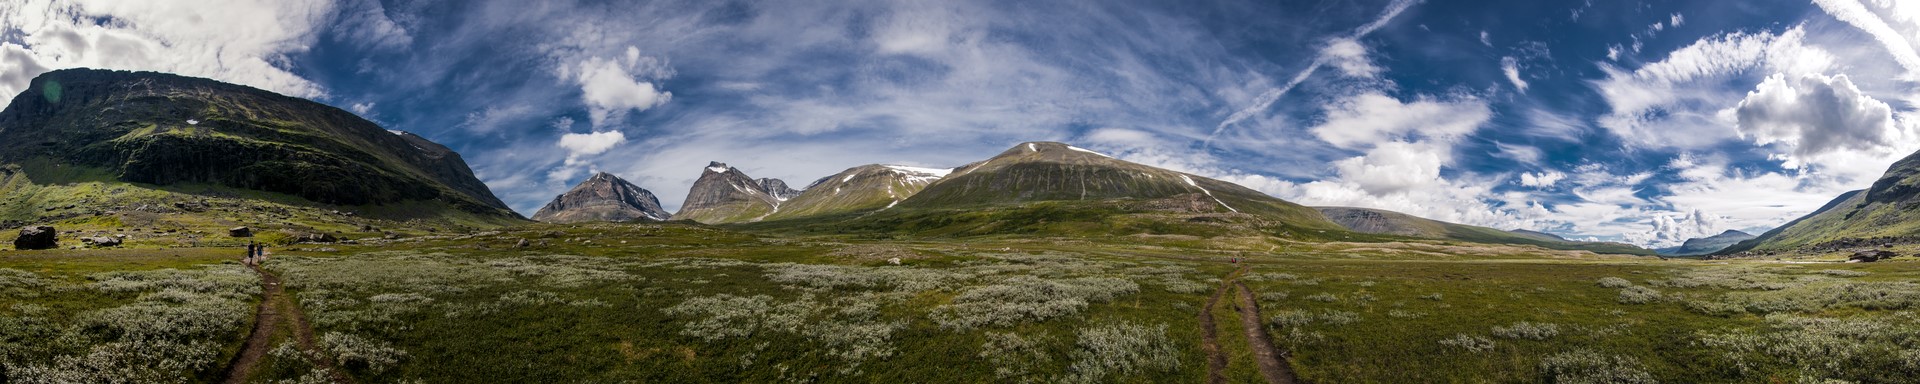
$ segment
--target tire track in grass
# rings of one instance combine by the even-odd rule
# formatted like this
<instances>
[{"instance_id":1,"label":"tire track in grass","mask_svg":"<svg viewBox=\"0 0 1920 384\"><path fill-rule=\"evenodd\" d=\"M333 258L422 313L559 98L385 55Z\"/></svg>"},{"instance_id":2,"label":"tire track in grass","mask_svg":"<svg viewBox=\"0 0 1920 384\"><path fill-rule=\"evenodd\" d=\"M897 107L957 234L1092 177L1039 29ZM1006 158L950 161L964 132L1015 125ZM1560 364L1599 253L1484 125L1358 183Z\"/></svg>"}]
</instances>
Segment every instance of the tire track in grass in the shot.
<instances>
[{"instance_id":1,"label":"tire track in grass","mask_svg":"<svg viewBox=\"0 0 1920 384\"><path fill-rule=\"evenodd\" d=\"M1222 296L1231 288L1229 284L1244 270L1244 266L1229 273L1198 314L1203 333L1203 349L1207 354L1208 358L1207 383L1212 384L1226 383L1226 379L1224 375L1227 365L1227 358L1219 342L1216 323L1213 312Z\"/></svg>"},{"instance_id":2,"label":"tire track in grass","mask_svg":"<svg viewBox=\"0 0 1920 384\"><path fill-rule=\"evenodd\" d=\"M287 296L280 280L277 276L256 265L247 266L260 275L264 294L255 321L255 325L241 351L229 365L223 383L233 384L244 383L270 349L271 336L275 327L285 325L291 328L293 338L305 354L318 365L317 369L324 369L335 384L354 384L352 378L339 369L331 357L319 351L314 340L313 329L298 306Z\"/></svg>"},{"instance_id":3,"label":"tire track in grass","mask_svg":"<svg viewBox=\"0 0 1920 384\"><path fill-rule=\"evenodd\" d=\"M1237 288L1238 308L1243 326L1260 372L1269 383L1278 384L1295 384L1301 382L1287 360L1288 353L1278 348L1262 324L1260 310L1252 290L1243 283L1236 281L1231 283Z\"/></svg>"}]
</instances>

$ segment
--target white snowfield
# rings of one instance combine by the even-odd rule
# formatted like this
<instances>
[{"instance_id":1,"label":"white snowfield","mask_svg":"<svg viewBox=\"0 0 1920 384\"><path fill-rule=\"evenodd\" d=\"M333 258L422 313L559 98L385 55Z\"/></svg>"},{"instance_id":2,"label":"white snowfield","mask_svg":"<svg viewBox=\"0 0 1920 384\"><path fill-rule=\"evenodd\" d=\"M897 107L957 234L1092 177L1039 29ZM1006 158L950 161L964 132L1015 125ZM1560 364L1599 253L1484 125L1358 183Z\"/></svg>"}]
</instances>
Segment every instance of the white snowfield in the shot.
<instances>
[{"instance_id":1,"label":"white snowfield","mask_svg":"<svg viewBox=\"0 0 1920 384\"><path fill-rule=\"evenodd\" d=\"M929 168L894 165L883 165L886 167L902 174L906 176L909 183L923 184L932 182L940 179L952 173L955 169Z\"/></svg>"},{"instance_id":2,"label":"white snowfield","mask_svg":"<svg viewBox=\"0 0 1920 384\"><path fill-rule=\"evenodd\" d=\"M1069 145L1068 148L1071 150L1083 152L1109 158L1113 158L1112 156L1108 155L1098 152L1082 148Z\"/></svg>"},{"instance_id":3,"label":"white snowfield","mask_svg":"<svg viewBox=\"0 0 1920 384\"><path fill-rule=\"evenodd\" d=\"M1208 196L1214 199L1217 203L1233 212L1238 213L1239 211L1228 205L1216 197L1213 196L1209 190L1199 186L1186 174L1180 174L1181 178L1189 185L1199 189Z\"/></svg>"},{"instance_id":4,"label":"white snowfield","mask_svg":"<svg viewBox=\"0 0 1920 384\"><path fill-rule=\"evenodd\" d=\"M723 173L727 172L730 168L726 167L711 166L706 168L708 171L716 173Z\"/></svg>"}]
</instances>

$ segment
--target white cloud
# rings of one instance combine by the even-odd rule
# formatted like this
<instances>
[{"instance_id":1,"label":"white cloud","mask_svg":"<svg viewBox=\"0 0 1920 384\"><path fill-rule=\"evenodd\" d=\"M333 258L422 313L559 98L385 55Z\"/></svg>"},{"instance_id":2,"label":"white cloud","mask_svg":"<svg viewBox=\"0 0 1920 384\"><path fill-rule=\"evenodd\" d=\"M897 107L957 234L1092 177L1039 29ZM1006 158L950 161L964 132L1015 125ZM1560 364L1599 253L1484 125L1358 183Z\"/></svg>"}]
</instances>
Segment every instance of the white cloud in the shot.
<instances>
[{"instance_id":1,"label":"white cloud","mask_svg":"<svg viewBox=\"0 0 1920 384\"><path fill-rule=\"evenodd\" d=\"M620 122L628 112L644 111L668 102L672 97L671 93L658 89L655 84L647 80L671 77L672 72L669 66L661 60L648 56L642 56L636 47L628 46L624 57L609 59L596 56L585 59L572 66L566 66L559 69L560 77L571 80L581 87L581 98L589 113L589 119L595 128Z\"/></svg>"},{"instance_id":2,"label":"white cloud","mask_svg":"<svg viewBox=\"0 0 1920 384\"><path fill-rule=\"evenodd\" d=\"M332 27L332 34L336 39L345 40L360 46L388 50L402 50L411 46L413 39L411 32L391 17L387 9L377 0L345 0L341 7L339 17Z\"/></svg>"},{"instance_id":3,"label":"white cloud","mask_svg":"<svg viewBox=\"0 0 1920 384\"><path fill-rule=\"evenodd\" d=\"M1264 112L1282 96L1307 79L1322 66L1338 59L1330 55L1325 49L1307 66L1282 85L1268 89L1253 99L1251 104L1244 108L1237 110L1219 124L1207 137L1205 141L1210 145L1213 139L1228 127ZM1376 19L1354 30L1352 34L1335 40L1356 41L1382 27L1420 0L1393 0Z\"/></svg>"},{"instance_id":4,"label":"white cloud","mask_svg":"<svg viewBox=\"0 0 1920 384\"><path fill-rule=\"evenodd\" d=\"M1331 41L1321 52L1322 57L1327 57L1327 61L1348 76L1360 78L1374 78L1382 69L1373 64L1367 56L1369 49L1356 40L1349 38L1338 38Z\"/></svg>"},{"instance_id":5,"label":"white cloud","mask_svg":"<svg viewBox=\"0 0 1920 384\"><path fill-rule=\"evenodd\" d=\"M312 98L326 94L320 86L289 71L286 56L306 51L318 36L317 27L332 17L335 5L329 0L228 0L210 1L176 0L128 1L90 0L17 0L0 3L0 36L18 39L0 44L0 94L12 95L23 91L31 78L50 70L79 67L133 70L151 70L208 78L252 86L294 96Z\"/></svg>"},{"instance_id":6,"label":"white cloud","mask_svg":"<svg viewBox=\"0 0 1920 384\"><path fill-rule=\"evenodd\" d=\"M1518 65L1518 60L1514 57L1508 56L1501 59L1501 67L1502 71L1507 78L1515 87L1519 91L1523 93L1528 89L1528 83L1520 75Z\"/></svg>"},{"instance_id":7,"label":"white cloud","mask_svg":"<svg viewBox=\"0 0 1920 384\"><path fill-rule=\"evenodd\" d=\"M1492 46L1490 39L1490 35L1488 31L1482 30L1479 34L1479 41L1483 43L1483 45L1490 47Z\"/></svg>"},{"instance_id":8,"label":"white cloud","mask_svg":"<svg viewBox=\"0 0 1920 384\"><path fill-rule=\"evenodd\" d=\"M1607 101L1612 112L1597 119L1599 125L1634 146L1656 148L1698 148L1734 138L1733 122L1717 116L1720 110L1732 106L1738 99L1741 88L1730 87L1728 83L1752 76L1757 72L1798 74L1826 72L1835 65L1836 59L1826 51L1803 44L1805 32L1796 27L1776 35L1768 33L1734 33L1704 38L1672 52L1662 61L1651 63L1629 72L1605 63L1598 64L1608 77L1590 82Z\"/></svg>"},{"instance_id":9,"label":"white cloud","mask_svg":"<svg viewBox=\"0 0 1920 384\"><path fill-rule=\"evenodd\" d=\"M1521 185L1536 188L1551 188L1558 184L1558 182L1566 177L1564 173L1554 171L1531 173L1521 173Z\"/></svg>"},{"instance_id":10,"label":"white cloud","mask_svg":"<svg viewBox=\"0 0 1920 384\"><path fill-rule=\"evenodd\" d=\"M1684 16L1680 13L1674 13L1670 15L1669 24L1672 27L1680 27L1685 21Z\"/></svg>"},{"instance_id":11,"label":"white cloud","mask_svg":"<svg viewBox=\"0 0 1920 384\"><path fill-rule=\"evenodd\" d=\"M1352 149L1363 148L1370 143L1383 142L1398 138L1417 137L1450 140L1469 134L1491 118L1493 114L1484 101L1471 98L1449 101L1439 101L1422 98L1406 103L1392 97L1374 92L1367 92L1329 104L1323 122L1309 129L1319 138L1340 147Z\"/></svg>"},{"instance_id":12,"label":"white cloud","mask_svg":"<svg viewBox=\"0 0 1920 384\"><path fill-rule=\"evenodd\" d=\"M365 117L374 107L376 103L370 102L365 103L356 103L349 106L349 110L353 111L356 114Z\"/></svg>"},{"instance_id":13,"label":"white cloud","mask_svg":"<svg viewBox=\"0 0 1920 384\"><path fill-rule=\"evenodd\" d=\"M588 133L570 133L562 135L556 145L568 151L568 163L575 163L580 157L596 155L606 152L614 147L627 141L625 135L620 131L604 131Z\"/></svg>"},{"instance_id":14,"label":"white cloud","mask_svg":"<svg viewBox=\"0 0 1920 384\"><path fill-rule=\"evenodd\" d=\"M1847 23L1866 32L1882 45L1901 67L1905 68L1907 79L1920 78L1920 53L1917 53L1914 46L1903 33L1894 28L1859 2L1854 0L1815 0L1814 3L1827 13L1839 20Z\"/></svg>"},{"instance_id":15,"label":"white cloud","mask_svg":"<svg viewBox=\"0 0 1920 384\"><path fill-rule=\"evenodd\" d=\"M1774 74L1761 83L1736 106L1739 132L1745 137L1750 137L1757 145L1778 144L1790 148L1789 167L1796 167L1806 159L1840 151L1869 152L1889 154L1897 141L1905 136L1897 128L1889 105L1864 94L1844 75L1826 76L1818 74Z\"/></svg>"}]
</instances>

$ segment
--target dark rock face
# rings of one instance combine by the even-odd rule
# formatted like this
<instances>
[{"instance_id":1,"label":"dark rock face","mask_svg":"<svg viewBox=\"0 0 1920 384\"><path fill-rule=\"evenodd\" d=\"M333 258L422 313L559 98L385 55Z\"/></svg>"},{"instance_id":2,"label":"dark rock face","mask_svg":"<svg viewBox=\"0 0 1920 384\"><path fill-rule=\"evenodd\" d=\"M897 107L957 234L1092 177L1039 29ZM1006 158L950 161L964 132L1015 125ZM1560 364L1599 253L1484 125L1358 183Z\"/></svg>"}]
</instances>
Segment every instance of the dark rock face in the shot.
<instances>
[{"instance_id":1,"label":"dark rock face","mask_svg":"<svg viewBox=\"0 0 1920 384\"><path fill-rule=\"evenodd\" d=\"M56 248L58 246L57 241L57 232L54 227L48 226L34 226L20 229L19 235L14 241L14 247L18 250L39 250Z\"/></svg>"},{"instance_id":2,"label":"dark rock face","mask_svg":"<svg viewBox=\"0 0 1920 384\"><path fill-rule=\"evenodd\" d=\"M306 233L295 236L296 242L319 243L333 243L339 241L336 237L327 233Z\"/></svg>"},{"instance_id":3,"label":"dark rock face","mask_svg":"<svg viewBox=\"0 0 1920 384\"><path fill-rule=\"evenodd\" d=\"M253 235L251 228L243 226L239 227L236 227L229 229L229 235L232 237L252 237Z\"/></svg>"},{"instance_id":4,"label":"dark rock face","mask_svg":"<svg viewBox=\"0 0 1920 384\"><path fill-rule=\"evenodd\" d=\"M661 208L657 197L647 190L634 185L614 175L602 172L594 175L564 194L558 196L538 211L532 218L537 221L556 223L571 223L601 221L622 222L640 219L651 220L666 220L671 216Z\"/></svg>"},{"instance_id":5,"label":"dark rock face","mask_svg":"<svg viewBox=\"0 0 1920 384\"><path fill-rule=\"evenodd\" d=\"M679 212L672 215L674 220L687 219L710 224L754 221L773 213L782 201L769 193L755 180L737 169L720 162L710 162L700 177L693 185Z\"/></svg>"},{"instance_id":6,"label":"dark rock face","mask_svg":"<svg viewBox=\"0 0 1920 384\"><path fill-rule=\"evenodd\" d=\"M1855 252L1849 258L1848 262L1875 262L1899 256L1894 252L1877 249L1869 249L1867 250L1860 250Z\"/></svg>"},{"instance_id":7,"label":"dark rock face","mask_svg":"<svg viewBox=\"0 0 1920 384\"><path fill-rule=\"evenodd\" d=\"M754 180L758 185L769 194L780 200L786 200L800 195L803 191L790 188L783 180L772 178L762 178Z\"/></svg>"},{"instance_id":8,"label":"dark rock face","mask_svg":"<svg viewBox=\"0 0 1920 384\"><path fill-rule=\"evenodd\" d=\"M238 85L161 73L73 69L43 73L0 114L0 163L36 159L103 169L119 180L163 185L198 182L294 195L316 202L349 205L374 205L412 201L438 201L467 212L517 217L474 176L462 158L445 147L410 134L389 131L339 108Z\"/></svg>"}]
</instances>

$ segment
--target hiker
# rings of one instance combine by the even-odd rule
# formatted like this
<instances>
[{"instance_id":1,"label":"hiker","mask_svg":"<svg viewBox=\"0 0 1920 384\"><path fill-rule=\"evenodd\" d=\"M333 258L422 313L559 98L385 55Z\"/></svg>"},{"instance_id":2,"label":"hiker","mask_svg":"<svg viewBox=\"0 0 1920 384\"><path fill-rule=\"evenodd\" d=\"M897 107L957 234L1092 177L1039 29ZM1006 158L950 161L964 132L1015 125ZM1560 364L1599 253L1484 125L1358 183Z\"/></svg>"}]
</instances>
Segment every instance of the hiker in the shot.
<instances>
[{"instance_id":1,"label":"hiker","mask_svg":"<svg viewBox=\"0 0 1920 384\"><path fill-rule=\"evenodd\" d=\"M255 248L254 243L250 242L246 246L246 253L242 260L244 265L252 265L252 259L254 254Z\"/></svg>"}]
</instances>

